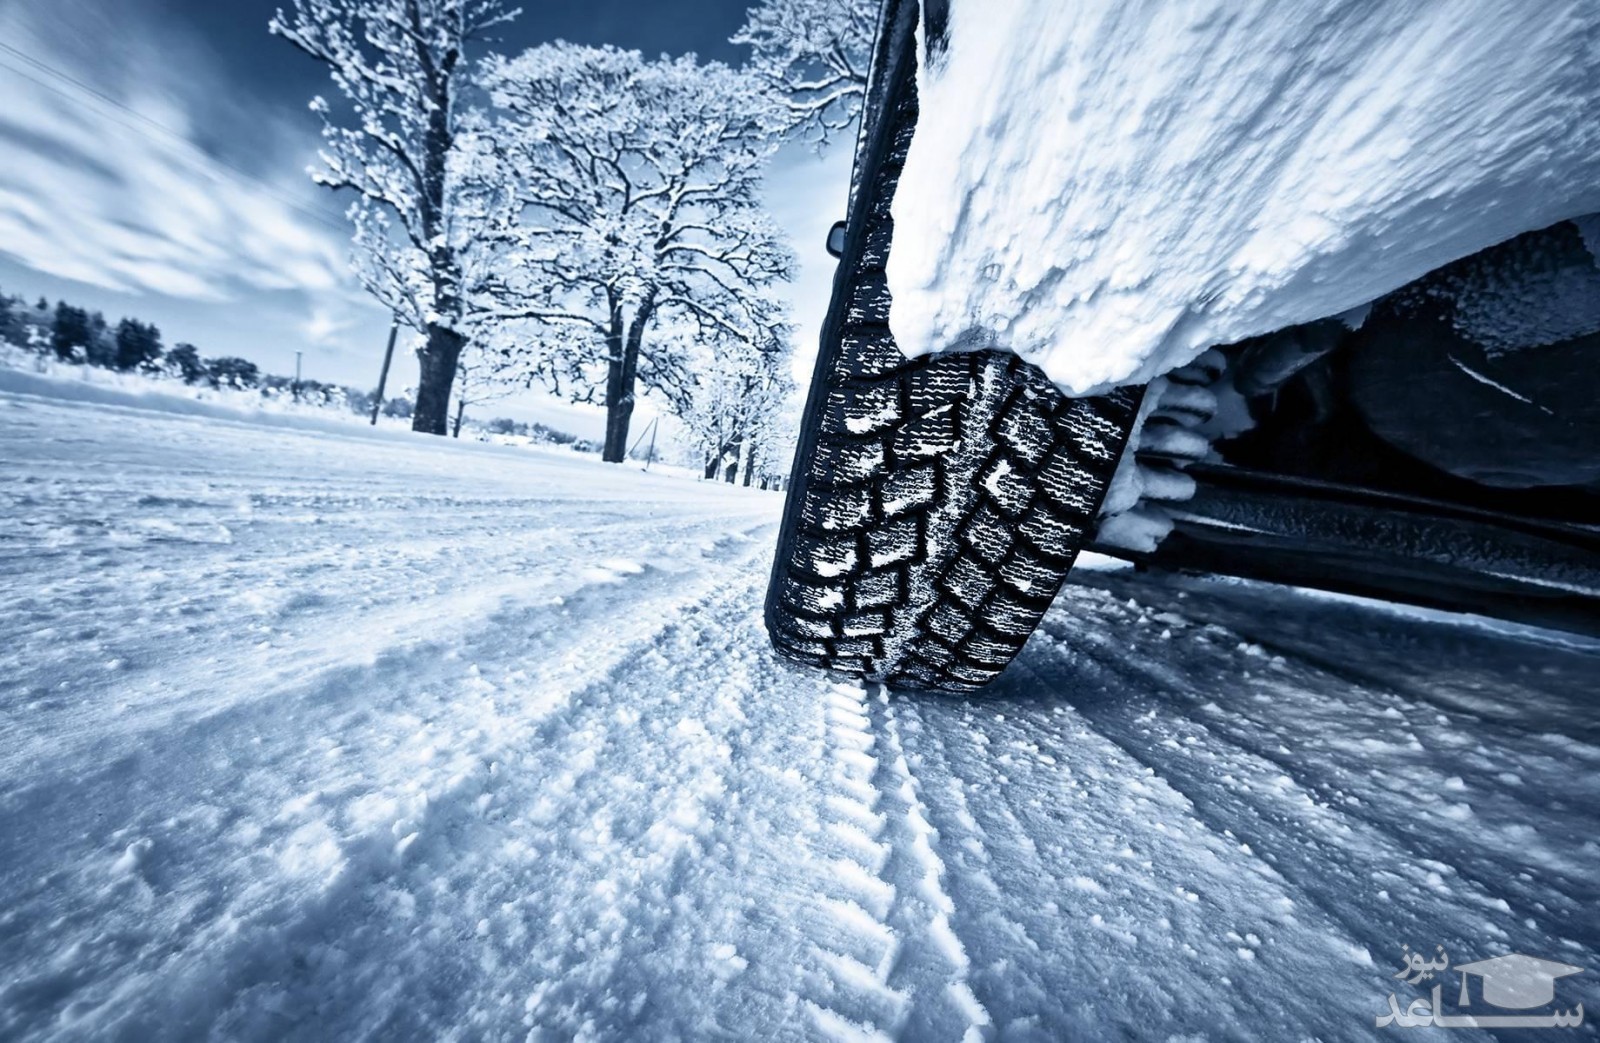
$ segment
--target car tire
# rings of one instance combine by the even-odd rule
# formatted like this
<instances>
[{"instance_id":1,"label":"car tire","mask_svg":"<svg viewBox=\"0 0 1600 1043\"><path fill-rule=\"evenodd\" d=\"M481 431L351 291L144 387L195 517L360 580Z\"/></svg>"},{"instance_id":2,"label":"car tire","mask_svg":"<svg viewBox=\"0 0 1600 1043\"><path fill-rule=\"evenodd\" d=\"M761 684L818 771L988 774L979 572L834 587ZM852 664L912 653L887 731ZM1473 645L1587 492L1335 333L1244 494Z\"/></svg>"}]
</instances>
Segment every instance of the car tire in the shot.
<instances>
[{"instance_id":1,"label":"car tire","mask_svg":"<svg viewBox=\"0 0 1600 1043\"><path fill-rule=\"evenodd\" d=\"M896 345L889 324L890 296L885 269L894 236L891 204L917 119L913 34L900 33L898 59L878 64L887 77L857 156L855 197L802 427L766 604L766 623L776 648L790 659L903 688L975 691L994 679L1018 653L1059 590L1078 552L1094 535L1096 515L1138 413L1140 389L1068 399L1032 364L1004 352L976 351L907 358Z\"/></svg>"}]
</instances>

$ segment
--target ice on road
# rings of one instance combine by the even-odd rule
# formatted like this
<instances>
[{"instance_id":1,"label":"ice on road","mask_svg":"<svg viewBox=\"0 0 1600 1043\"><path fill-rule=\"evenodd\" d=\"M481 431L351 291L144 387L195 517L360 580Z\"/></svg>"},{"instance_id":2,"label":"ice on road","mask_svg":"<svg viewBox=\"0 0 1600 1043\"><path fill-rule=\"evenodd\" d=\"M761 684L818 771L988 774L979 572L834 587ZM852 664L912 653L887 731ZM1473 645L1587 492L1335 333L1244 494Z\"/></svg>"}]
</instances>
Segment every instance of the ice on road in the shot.
<instances>
[{"instance_id":1,"label":"ice on road","mask_svg":"<svg viewBox=\"0 0 1600 1043\"><path fill-rule=\"evenodd\" d=\"M1248 584L1082 571L1016 664L990 693L971 700L892 694L785 665L772 655L759 619L780 497L522 449L369 432L330 433L0 393L0 1036L9 1039L1369 1039L1393 992L1403 1006L1426 991L1394 979L1407 947L1464 962L1515 950L1588 968L1557 983L1561 1004L1596 1008L1600 835L1600 649L1577 638L1476 624Z\"/></svg>"}]
</instances>

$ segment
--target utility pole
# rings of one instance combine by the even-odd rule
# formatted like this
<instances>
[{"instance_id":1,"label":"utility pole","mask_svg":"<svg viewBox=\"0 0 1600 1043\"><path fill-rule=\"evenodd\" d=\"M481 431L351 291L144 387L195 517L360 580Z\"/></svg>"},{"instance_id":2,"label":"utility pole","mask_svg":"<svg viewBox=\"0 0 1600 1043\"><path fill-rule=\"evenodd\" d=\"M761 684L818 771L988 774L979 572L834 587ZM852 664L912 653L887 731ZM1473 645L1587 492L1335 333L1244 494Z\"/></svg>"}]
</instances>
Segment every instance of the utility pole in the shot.
<instances>
[{"instance_id":1,"label":"utility pole","mask_svg":"<svg viewBox=\"0 0 1600 1043\"><path fill-rule=\"evenodd\" d=\"M653 460L657 426L659 422L659 416L653 418L647 432L650 438L650 444L647 462L643 470L648 471ZM641 434L630 449L624 454L625 458L632 455L644 440L645 435Z\"/></svg>"},{"instance_id":2,"label":"utility pole","mask_svg":"<svg viewBox=\"0 0 1600 1043\"><path fill-rule=\"evenodd\" d=\"M377 422L396 341L398 326L397 319L391 325L377 388L373 403L371 417L371 425L375 426Z\"/></svg>"},{"instance_id":3,"label":"utility pole","mask_svg":"<svg viewBox=\"0 0 1600 1043\"><path fill-rule=\"evenodd\" d=\"M293 398L297 403L300 398L302 350L295 350L296 358L295 379L293 387Z\"/></svg>"}]
</instances>

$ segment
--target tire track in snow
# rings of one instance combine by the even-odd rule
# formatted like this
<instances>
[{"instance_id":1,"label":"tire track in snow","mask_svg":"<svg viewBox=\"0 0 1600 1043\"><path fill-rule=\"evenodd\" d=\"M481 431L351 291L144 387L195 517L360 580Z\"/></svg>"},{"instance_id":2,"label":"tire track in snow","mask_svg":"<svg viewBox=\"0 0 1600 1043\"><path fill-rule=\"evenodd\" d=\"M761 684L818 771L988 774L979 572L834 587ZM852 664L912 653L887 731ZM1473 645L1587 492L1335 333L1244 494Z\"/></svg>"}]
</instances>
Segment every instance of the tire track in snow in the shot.
<instances>
[{"instance_id":1,"label":"tire track in snow","mask_svg":"<svg viewBox=\"0 0 1600 1043\"><path fill-rule=\"evenodd\" d=\"M662 558L697 537L709 540L728 531L729 518L692 516L674 519L670 546L648 538L662 534L664 520L583 518L581 532L573 533L574 522L504 531L505 519L461 518L471 535L457 537L431 530L425 537L386 538L367 543L367 533L351 533L343 518L328 523L339 532L332 540L326 526L295 523L294 536L305 543L284 554L280 535L261 531L283 521L247 522L234 543L186 546L182 579L152 583L141 576L143 552L167 548L140 546L86 574L62 577L60 568L41 569L31 583L18 586L18 599L0 599L0 604L27 620L27 605L39 606L38 586L49 584L49 609L34 611L36 626L17 626L19 638L94 625L101 631L115 629L105 617L107 588L124 585L144 587L143 597L155 603L182 607L178 620L167 624L168 667L209 649L222 627L205 614L266 626L279 637L286 625L314 629L320 621L348 620L350 595L358 595L369 610L403 617L405 605L422 606L433 600L469 597L475 590L533 595L556 592L564 574L538 568L545 561L579 562L605 559L607 547L628 547L644 559ZM461 575L520 576L493 584L460 584ZM428 530L424 520L407 516L413 528ZM435 617L458 618L436 609Z\"/></svg>"},{"instance_id":2,"label":"tire track in snow","mask_svg":"<svg viewBox=\"0 0 1600 1043\"><path fill-rule=\"evenodd\" d=\"M879 811L881 792L872 784L878 767L877 740L872 730L865 693L860 684L833 684L826 695L822 725L830 769L826 780L832 791L823 799L827 814L818 853L830 858L830 892L815 899L824 922L812 944L814 969L805 976L805 1004L814 1030L841 1043L889 1040L907 1005L909 997L887 984L899 937L887 920L897 896L894 886L880 876L891 851L883 841L887 817Z\"/></svg>"},{"instance_id":3,"label":"tire track in snow","mask_svg":"<svg viewBox=\"0 0 1600 1043\"><path fill-rule=\"evenodd\" d=\"M869 693L858 684L839 684L830 691L827 713L835 782L840 791L826 799L834 818L825 829L840 842L835 864L842 897L819 897L819 904L856 942L844 953L819 942L814 956L826 971L825 985L808 1003L816 1028L834 1039L972 1040L985 1038L990 1018L967 984L967 952L950 924L956 906L944 886L944 865L935 849L937 834L928 821L919 783L907 762L894 707L880 685Z\"/></svg>"},{"instance_id":4,"label":"tire track in snow","mask_svg":"<svg viewBox=\"0 0 1600 1043\"><path fill-rule=\"evenodd\" d=\"M750 663L735 647L748 642L745 630L730 623L756 601L754 579L740 576L675 615L648 648L624 657L615 668L586 685L519 756L524 789L537 795L537 805L522 821L546 873L575 870L562 901L546 878L514 903L523 924L582 940L582 951L512 968L513 989L526 988L524 1025L534 1033L656 1037L655 1019L670 1011L687 1039L717 1034L716 1011L692 1003L692 997L742 973L750 961L693 913L695 877L706 860L721 862L732 855L718 828L729 816L735 758L729 735L745 718L742 702L752 691ZM645 975L642 969L651 962L684 968L672 981ZM639 693L666 688L681 694L681 700L639 701ZM610 995L630 996L627 1005L610 1011L596 999ZM605 855L597 882L584 867Z\"/></svg>"},{"instance_id":5,"label":"tire track in snow","mask_svg":"<svg viewBox=\"0 0 1600 1043\"><path fill-rule=\"evenodd\" d=\"M1445 784L1453 769L1424 768L1428 752L1414 737L1399 747L1388 786L1347 777L1322 749L1326 737L1315 732L1315 712L1289 717L1312 732L1293 750L1269 727L1252 726L1248 716L1230 715L1211 702L1197 713L1187 706L1189 681L1092 633L1064 635L1049 643L1054 660L1068 659L1108 680L1103 687L1123 693L1115 700L1089 699L1079 709L1099 732L1187 798L1198 816L1229 841L1241 842L1303 902L1339 924L1350 939L1373 953L1395 948L1397 939L1436 937L1448 947L1471 948L1487 936L1506 947L1548 945L1552 929L1559 931L1569 959L1594 961L1594 933L1574 930L1594 893L1583 868L1570 870L1570 884L1553 874L1543 882L1564 884L1555 904L1547 894L1512 916L1520 880L1527 881L1525 856L1515 851L1499 856L1485 845L1467 854L1438 846L1437 838L1409 824L1417 811L1415 770L1433 776L1433 785L1422 784L1422 796ZM1357 720L1355 706L1372 699L1386 705L1392 698L1364 686L1345 683L1309 665L1311 674L1285 666L1268 675L1269 705L1338 698L1343 719ZM1448 914L1433 909L1420 918L1408 895L1449 892L1453 900ZM1388 742L1353 733L1346 742L1360 746L1367 765ZM1212 656L1233 657L1233 651L1216 648ZM1193 657L1188 669L1198 669L1204 657ZM1326 684L1337 696L1318 691Z\"/></svg>"},{"instance_id":6,"label":"tire track in snow","mask_svg":"<svg viewBox=\"0 0 1600 1043\"><path fill-rule=\"evenodd\" d=\"M968 1041L987 1037L991 1019L969 985L970 960L965 946L950 924L957 907L946 887L946 865L934 847L940 836L929 822L920 779L911 770L902 741L897 707L884 687L876 684L870 706L875 731L885 742L875 785L883 795L889 822L895 828L893 851L884 870L896 887L897 899L888 919L899 935L900 944L888 982L911 998L913 1005L896 1028L898 1037L916 1040L957 1039Z\"/></svg>"},{"instance_id":7,"label":"tire track in snow","mask_svg":"<svg viewBox=\"0 0 1600 1043\"><path fill-rule=\"evenodd\" d=\"M181 946L154 939L140 951L120 954L95 983L96 1007L112 1013L106 1031L137 1036L151 1012L152 980L166 981L165 1011L148 1024L181 1025L215 1012L211 997L235 994L246 981L287 980L289 989L310 990L306 968L279 962L321 943L327 925L345 918L339 911L389 894L405 879L420 883L400 890L427 892L427 878L474 844L468 839L498 815L508 792L535 793L527 803L529 822L560 825L578 819L570 805L609 797L607 787L591 785L606 767L599 755L613 726L604 719L618 692L629 693L628 673L661 668L656 649L666 636L717 605L755 603L753 577L769 549L766 540L738 540L727 554L640 603L624 582L593 587L600 603L566 602L582 612L612 605L619 619L598 642L592 628L553 628L557 646L531 647L525 618L513 612L477 635L457 654L430 642L407 654L415 669L389 669L394 684L382 705L345 710L325 697L362 689L369 668L335 672L300 690L313 715L329 719L297 721L304 730L333 737L337 749L366 752L362 759L302 760L304 775L277 781L289 810L252 847L275 846L320 866L342 865L329 885L269 873L241 860L237 880L218 895L195 897L196 909L221 901L220 917L190 923ZM205 733L201 746L218 746L230 732L270 733L260 714L276 718L294 712L281 703L270 707L241 708L163 734L147 755L185 764L190 733ZM158 796L109 792L91 796L110 821L128 822L127 836L159 834L160 825L141 821L140 805L170 806ZM396 776L396 751L382 745L389 717L400 708L417 719L418 774ZM459 691L464 681L491 688L473 664L479 658L500 676L498 698L486 690L480 726L463 732ZM676 824L704 817L693 801L662 816L650 848L676 857L687 835ZM367 825L334 835L324 809L331 803L394 810L363 812ZM405 1007L396 982L427 980L425 968L410 975L366 982L373 1003ZM15 995L54 987L48 967L16 978ZM39 895L13 891L18 906L47 903L62 881L48 874ZM62 799L79 802L98 783L84 777ZM35 917L23 909L8 922L13 930L26 931ZM426 730L431 719L455 724L454 731L433 736ZM692 661L673 675L708 674L705 661ZM537 703L506 696L505 687L539 694ZM108 765L102 786L116 788L119 766ZM276 752L245 747L266 766ZM449 753L437 770L430 747ZM129 924L128 936L138 938L149 930ZM31 819L31 828L47 828L44 816ZM226 855L190 856L224 863ZM242 767L227 769L236 782Z\"/></svg>"},{"instance_id":8,"label":"tire track in snow","mask_svg":"<svg viewBox=\"0 0 1600 1043\"><path fill-rule=\"evenodd\" d=\"M211 683L215 655L174 654L174 663L160 673L161 687L137 697L120 692L116 710L120 732L189 729L198 721L211 728L213 717L255 713L264 702L276 705L316 692L319 704L359 690L362 677L375 671L404 674L407 663L426 669L453 638L481 641L484 629L508 630L507 647L526 647L532 640L545 642L534 664L530 688L549 696L581 682L581 674L599 662L616 661L629 645L617 639L645 627L647 640L686 596L690 601L728 575L740 575L767 547L760 535L772 527L768 522L711 541L712 533L700 533L710 546L700 557L700 573L689 577L649 567L635 577L593 568L573 578L578 585L532 591L520 570L496 569L493 583L476 583L413 602L379 606L361 615L359 626L311 627L295 638L260 644L240 653L230 668L260 680L245 701L216 707ZM52 719L7 721L4 728L30 732L28 742L10 742L0 757L0 769L23 779L37 774L39 764L71 756L96 735L91 725L108 713L103 701L82 697ZM619 630L596 649L570 621L588 614L620 618ZM115 673L107 683L127 683Z\"/></svg>"},{"instance_id":9,"label":"tire track in snow","mask_svg":"<svg viewBox=\"0 0 1600 1043\"><path fill-rule=\"evenodd\" d=\"M420 896L418 916L441 926L478 923L478 945L435 949L430 960L402 952L403 972L379 964L367 1013L345 1011L352 1032L377 1023L384 1039L395 1018L417 1037L442 1036L469 1024L493 1025L492 1038L661 1037L660 1017L675 1024L665 1035L700 1039L716 1035L715 1010L695 1002L747 962L694 915L688 895L701 862L731 857L714 827L727 817L734 754L725 736L743 717L741 699L753 689L745 650L752 627L733 625L756 605L754 560L767 552L763 545L701 579L702 595L665 610L640 612L642 641L621 641L595 669L566 682L570 690L559 706L501 741L494 763L499 781L487 810L461 805L415 827L425 837L394 884ZM419 998L399 991L393 983L474 980L477 989ZM328 986L293 968L312 1010L327 1005L315 991ZM361 881L338 901L346 906L361 899ZM517 677L517 686L538 690L546 683Z\"/></svg>"},{"instance_id":10,"label":"tire track in snow","mask_svg":"<svg viewBox=\"0 0 1600 1043\"><path fill-rule=\"evenodd\" d=\"M1031 879L1054 882L1050 889L1063 894L1056 872L1040 857L1032 835L1009 809L1009 779L990 770L982 806L990 825L981 825L968 798L967 766L950 754L940 732L948 730L980 745L979 757L987 756L989 741L974 719L978 709L971 703L929 699L924 715L922 698L905 697L901 702L906 744L916 752L911 755L927 778L940 780L922 791L931 821L944 843L950 892L955 904L951 924L965 940L973 968L969 975L971 989L1006 1039L1041 1023L1062 1023L1048 1012L1061 1009L1058 1002L1031 977L1009 971L1019 954L1041 955L1042 949L1023 922L1007 912L1007 898L992 872L991 846L1004 851L1014 870Z\"/></svg>"},{"instance_id":11,"label":"tire track in snow","mask_svg":"<svg viewBox=\"0 0 1600 1043\"><path fill-rule=\"evenodd\" d=\"M1306 1035L1304 981L1319 973L1343 995L1364 995L1363 973L1313 907L1301 909L1279 875L1197 816L1185 798L1066 707L1040 704L1039 693L1064 689L1063 679L1044 674L1031 684L1013 676L979 701L918 700L914 711L926 727L910 738L932 777L967 779L967 809L985 839L983 869L998 891L986 900L981 883L963 892L959 860L952 856L952 890L968 919L960 924L974 960L973 983L1006 1039L1164 1038L1187 1024L1227 1025L1230 1039L1283 1039ZM1320 1023L1322 1038L1342 1039L1370 1033L1371 1017L1358 1017L1348 1027ZM1169 971L1183 965L1194 979L1178 998ZM931 800L938 824L958 806L953 799Z\"/></svg>"}]
</instances>

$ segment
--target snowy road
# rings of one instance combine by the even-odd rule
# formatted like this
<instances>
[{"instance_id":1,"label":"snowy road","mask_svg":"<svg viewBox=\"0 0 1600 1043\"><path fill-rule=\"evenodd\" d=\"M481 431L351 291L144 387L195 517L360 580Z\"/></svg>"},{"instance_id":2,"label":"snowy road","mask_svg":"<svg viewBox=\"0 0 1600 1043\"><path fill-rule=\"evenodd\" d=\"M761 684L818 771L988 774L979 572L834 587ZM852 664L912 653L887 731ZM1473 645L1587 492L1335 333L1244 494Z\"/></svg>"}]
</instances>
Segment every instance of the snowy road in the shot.
<instances>
[{"instance_id":1,"label":"snowy road","mask_svg":"<svg viewBox=\"0 0 1600 1043\"><path fill-rule=\"evenodd\" d=\"M771 655L758 618L779 498L523 450L365 433L332 434L0 393L0 685L0 1038L179 1039L1370 1039L1394 992L1403 1007L1427 989L1394 980L1404 945L1464 962L1516 950L1588 968L1556 984L1559 1004L1600 1011L1600 645L1555 634L1506 631L1252 585L1087 571L1066 592L1016 666L981 700L892 696L785 666ZM1592 1038L1588 1023L1539 1038Z\"/></svg>"}]
</instances>

